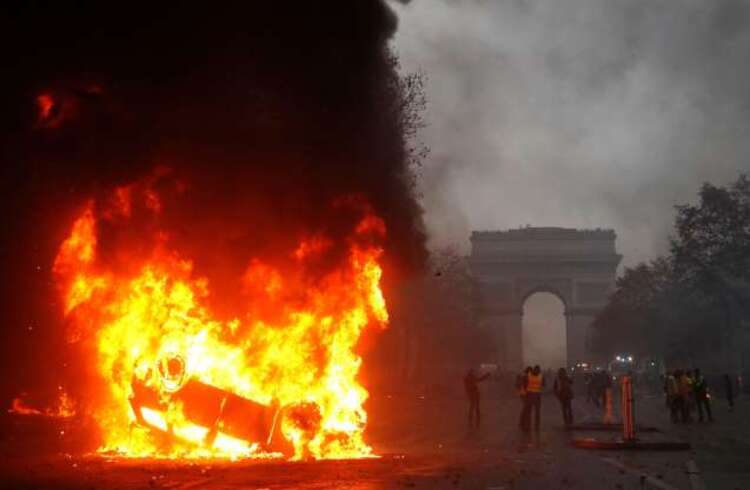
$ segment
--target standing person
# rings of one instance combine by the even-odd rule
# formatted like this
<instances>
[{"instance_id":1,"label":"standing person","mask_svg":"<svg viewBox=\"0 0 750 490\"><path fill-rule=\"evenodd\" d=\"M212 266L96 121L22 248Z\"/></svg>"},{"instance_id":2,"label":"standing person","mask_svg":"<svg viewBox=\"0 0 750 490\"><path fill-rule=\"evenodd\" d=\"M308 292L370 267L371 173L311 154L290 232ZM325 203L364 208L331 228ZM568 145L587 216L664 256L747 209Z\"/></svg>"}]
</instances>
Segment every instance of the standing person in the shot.
<instances>
[{"instance_id":1,"label":"standing person","mask_svg":"<svg viewBox=\"0 0 750 490\"><path fill-rule=\"evenodd\" d=\"M730 412L733 411L734 403L734 394L733 385L729 374L724 374L723 379L724 377L725 391L729 409Z\"/></svg>"},{"instance_id":2,"label":"standing person","mask_svg":"<svg viewBox=\"0 0 750 490\"><path fill-rule=\"evenodd\" d=\"M522 396L521 421L521 426L524 431L530 430L531 421L530 420L530 411L531 409L528 396L528 388L527 390L529 376L532 374L533 369L531 366L527 366L523 374L522 381L523 383L522 388L523 398Z\"/></svg>"},{"instance_id":3,"label":"standing person","mask_svg":"<svg viewBox=\"0 0 750 490\"><path fill-rule=\"evenodd\" d=\"M531 418L531 412L534 411L534 430L538 431L540 427L541 393L545 385L545 381L539 365L535 365L532 371L527 376L526 390L527 394L526 396L527 404L526 402L527 417Z\"/></svg>"},{"instance_id":4,"label":"standing person","mask_svg":"<svg viewBox=\"0 0 750 490\"><path fill-rule=\"evenodd\" d=\"M586 401L589 403L594 403L593 389L592 382L592 377L591 373L584 373L584 380L586 395Z\"/></svg>"},{"instance_id":5,"label":"standing person","mask_svg":"<svg viewBox=\"0 0 750 490\"><path fill-rule=\"evenodd\" d=\"M677 392L674 397L674 409L677 413L677 418L679 422L685 422L685 413L686 409L682 406L685 404L682 394L682 370L678 369L675 369L674 374L675 385L677 390Z\"/></svg>"},{"instance_id":6,"label":"standing person","mask_svg":"<svg viewBox=\"0 0 750 490\"><path fill-rule=\"evenodd\" d=\"M527 393L526 391L527 377L533 368L528 367L521 372L517 374L516 379L515 386L521 402L521 410L519 418L519 427L523 430L528 430L529 426L529 422L526 397Z\"/></svg>"},{"instance_id":7,"label":"standing person","mask_svg":"<svg viewBox=\"0 0 750 490\"><path fill-rule=\"evenodd\" d=\"M678 389L680 401L681 417L684 424L692 421L690 413L690 397L692 390L690 379L687 373L680 371L680 374L677 380L678 382Z\"/></svg>"},{"instance_id":8,"label":"standing person","mask_svg":"<svg viewBox=\"0 0 750 490\"><path fill-rule=\"evenodd\" d=\"M667 406L670 412L670 418L673 423L678 423L680 411L678 400L679 395L676 377L675 374L668 372L665 378L665 385L664 389L665 393Z\"/></svg>"},{"instance_id":9,"label":"standing person","mask_svg":"<svg viewBox=\"0 0 750 490\"><path fill-rule=\"evenodd\" d=\"M565 369L561 367L558 371L558 374L554 382L553 391L560 402L561 406L564 423L567 427L573 423L573 417L571 403L573 396L573 388L572 390L573 380L568 375Z\"/></svg>"},{"instance_id":10,"label":"standing person","mask_svg":"<svg viewBox=\"0 0 750 490\"><path fill-rule=\"evenodd\" d=\"M478 386L478 383L488 378L490 374L486 373L480 377L477 376L473 368L470 368L464 379L464 384L469 403L469 408L468 419L469 427L473 427L478 428L480 423L480 417L481 417L479 404L480 400L480 394Z\"/></svg>"},{"instance_id":11,"label":"standing person","mask_svg":"<svg viewBox=\"0 0 750 490\"><path fill-rule=\"evenodd\" d=\"M590 386L592 398L593 403L596 408L600 407L601 394L600 393L601 380L600 371L595 371L591 376Z\"/></svg>"},{"instance_id":12,"label":"standing person","mask_svg":"<svg viewBox=\"0 0 750 490\"><path fill-rule=\"evenodd\" d=\"M699 421L703 421L704 418L703 413L703 408L705 408L709 422L713 421L707 384L705 378L701 375L700 370L696 368L694 371L693 384L693 391L699 417Z\"/></svg>"},{"instance_id":13,"label":"standing person","mask_svg":"<svg viewBox=\"0 0 750 490\"><path fill-rule=\"evenodd\" d=\"M689 416L692 421L692 414L696 408L697 402L695 395L695 383L694 370L688 370L686 371L688 383L690 388L688 398Z\"/></svg>"}]
</instances>

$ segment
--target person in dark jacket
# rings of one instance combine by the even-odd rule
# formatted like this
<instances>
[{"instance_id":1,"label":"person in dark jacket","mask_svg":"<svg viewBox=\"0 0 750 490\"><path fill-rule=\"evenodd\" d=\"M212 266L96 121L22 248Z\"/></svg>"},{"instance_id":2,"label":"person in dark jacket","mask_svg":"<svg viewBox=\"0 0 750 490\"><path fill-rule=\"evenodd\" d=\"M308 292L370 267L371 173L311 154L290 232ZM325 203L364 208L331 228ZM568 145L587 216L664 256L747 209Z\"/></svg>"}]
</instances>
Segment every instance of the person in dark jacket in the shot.
<instances>
[{"instance_id":1,"label":"person in dark jacket","mask_svg":"<svg viewBox=\"0 0 750 490\"><path fill-rule=\"evenodd\" d=\"M527 399L527 391L528 377L532 370L531 366L527 366L522 372L517 379L516 385L521 402L521 411L519 419L519 427L524 431L528 431L530 427L530 408Z\"/></svg>"},{"instance_id":2,"label":"person in dark jacket","mask_svg":"<svg viewBox=\"0 0 750 490\"><path fill-rule=\"evenodd\" d=\"M708 387L705 379L701 374L700 370L696 368L694 371L693 384L693 392L699 416L699 422L704 420L703 408L705 408L709 422L713 421L711 409L710 398L708 392Z\"/></svg>"},{"instance_id":3,"label":"person in dark jacket","mask_svg":"<svg viewBox=\"0 0 750 490\"><path fill-rule=\"evenodd\" d=\"M725 391L726 396L728 404L729 411L733 411L734 403L734 395L733 384L731 378L728 374L724 374L723 379L724 377Z\"/></svg>"},{"instance_id":4,"label":"person in dark jacket","mask_svg":"<svg viewBox=\"0 0 750 490\"><path fill-rule=\"evenodd\" d=\"M597 405L598 401L595 400L594 392L595 388L595 384L592 378L592 374L588 372L584 374L584 382L586 394L586 402Z\"/></svg>"},{"instance_id":5,"label":"person in dark jacket","mask_svg":"<svg viewBox=\"0 0 750 490\"><path fill-rule=\"evenodd\" d=\"M665 376L664 389L667 406L670 412L670 418L673 424L679 422L680 409L678 400L679 396L676 373L671 372L667 372Z\"/></svg>"},{"instance_id":6,"label":"person in dark jacket","mask_svg":"<svg viewBox=\"0 0 750 490\"><path fill-rule=\"evenodd\" d=\"M573 396L573 388L572 390L573 380L568 375L564 368L560 368L554 382L553 390L561 405L562 412L564 423L567 426L573 424L573 417L571 403Z\"/></svg>"},{"instance_id":7,"label":"person in dark jacket","mask_svg":"<svg viewBox=\"0 0 750 490\"><path fill-rule=\"evenodd\" d=\"M468 423L470 427L478 428L480 423L480 418L481 416L479 402L480 404L480 394L478 386L478 383L488 378L490 374L486 373L481 377L476 374L473 368L470 368L464 379L464 384L469 403Z\"/></svg>"}]
</instances>

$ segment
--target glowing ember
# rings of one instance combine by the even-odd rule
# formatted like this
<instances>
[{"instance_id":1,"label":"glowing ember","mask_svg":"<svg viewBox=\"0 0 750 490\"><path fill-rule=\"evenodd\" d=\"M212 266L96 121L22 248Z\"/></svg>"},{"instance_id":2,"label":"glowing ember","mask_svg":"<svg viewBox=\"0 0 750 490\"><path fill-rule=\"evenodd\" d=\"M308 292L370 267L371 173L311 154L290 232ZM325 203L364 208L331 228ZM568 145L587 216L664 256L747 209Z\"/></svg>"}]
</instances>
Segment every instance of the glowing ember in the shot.
<instances>
[{"instance_id":1,"label":"glowing ember","mask_svg":"<svg viewBox=\"0 0 750 490\"><path fill-rule=\"evenodd\" d=\"M138 183L114 190L109 200L88 202L59 249L54 268L69 325L69 340L84 345L95 368L88 410L102 433L101 451L113 451L129 456L215 456L230 457L265 456L278 450L296 458L349 458L371 456L371 449L362 439L368 416L362 406L369 393L356 380L362 359L354 352L361 334L368 325L386 325L388 314L380 287L381 269L379 261L385 225L361 198L347 198L331 204L332 214L343 206L360 216L346 238L317 233L303 238L286 252L288 268L254 258L236 273L242 284L237 298L245 305L235 318L219 320L207 305L212 290L208 280L195 274L193 263L158 225L160 215L170 205L151 185ZM117 249L118 265L102 257L100 244L106 240L105 229L130 223L139 231L132 216L137 208L152 219L142 243L153 243L144 254ZM347 247L337 266L313 280L303 272L337 245Z\"/></svg>"}]
</instances>

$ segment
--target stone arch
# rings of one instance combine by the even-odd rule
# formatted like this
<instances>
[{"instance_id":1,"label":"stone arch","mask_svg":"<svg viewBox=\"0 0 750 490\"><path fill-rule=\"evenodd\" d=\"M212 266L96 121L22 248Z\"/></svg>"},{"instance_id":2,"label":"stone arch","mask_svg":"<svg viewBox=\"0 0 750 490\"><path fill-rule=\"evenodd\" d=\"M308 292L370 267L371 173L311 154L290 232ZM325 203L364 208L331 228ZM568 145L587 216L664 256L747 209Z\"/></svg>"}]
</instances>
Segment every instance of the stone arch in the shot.
<instances>
[{"instance_id":1,"label":"stone arch","mask_svg":"<svg viewBox=\"0 0 750 490\"><path fill-rule=\"evenodd\" d=\"M550 292L558 296L564 305L566 322L566 350L569 363L592 359L589 348L590 326L595 316L606 303L608 295L613 287L617 267L622 257L615 252L615 233L611 230L582 230L546 227L530 227L507 231L473 232L471 238L472 247L470 262L477 294L476 311L480 326L494 330L497 340L498 364L508 369L519 369L522 363L522 338L521 325L524 301L535 292Z\"/></svg>"}]
</instances>

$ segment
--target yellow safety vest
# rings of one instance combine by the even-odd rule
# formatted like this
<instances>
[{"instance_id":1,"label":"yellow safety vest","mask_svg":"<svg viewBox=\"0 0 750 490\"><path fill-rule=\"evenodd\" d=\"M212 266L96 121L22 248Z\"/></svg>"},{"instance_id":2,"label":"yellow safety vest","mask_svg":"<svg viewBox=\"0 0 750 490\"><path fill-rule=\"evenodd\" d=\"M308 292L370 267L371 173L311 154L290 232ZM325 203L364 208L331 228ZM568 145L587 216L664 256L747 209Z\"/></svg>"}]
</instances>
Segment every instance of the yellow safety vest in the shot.
<instances>
[{"instance_id":1,"label":"yellow safety vest","mask_svg":"<svg viewBox=\"0 0 750 490\"><path fill-rule=\"evenodd\" d=\"M527 391L531 393L540 393L542 388L542 374L536 375L529 373L528 376Z\"/></svg>"}]
</instances>

